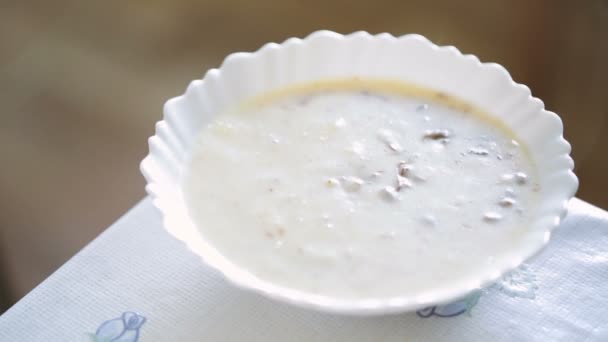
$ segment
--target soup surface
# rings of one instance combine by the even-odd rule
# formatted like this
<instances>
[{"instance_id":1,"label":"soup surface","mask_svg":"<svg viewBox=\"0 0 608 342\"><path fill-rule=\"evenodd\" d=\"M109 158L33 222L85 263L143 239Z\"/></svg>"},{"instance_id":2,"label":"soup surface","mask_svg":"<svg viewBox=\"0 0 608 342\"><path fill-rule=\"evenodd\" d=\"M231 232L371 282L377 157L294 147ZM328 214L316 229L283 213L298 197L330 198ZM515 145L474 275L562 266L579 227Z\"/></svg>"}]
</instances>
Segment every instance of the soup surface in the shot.
<instances>
[{"instance_id":1,"label":"soup surface","mask_svg":"<svg viewBox=\"0 0 608 342\"><path fill-rule=\"evenodd\" d=\"M191 159L183 188L190 215L204 237L229 261L266 281L305 292L345 299L382 298L423 294L427 290L467 281L482 269L489 268L517 245L533 215L537 186L535 169L525 149L509 129L474 106L440 92L389 81L351 79L313 83L284 89L250 100L230 111L218 115L203 129Z\"/></svg>"}]
</instances>

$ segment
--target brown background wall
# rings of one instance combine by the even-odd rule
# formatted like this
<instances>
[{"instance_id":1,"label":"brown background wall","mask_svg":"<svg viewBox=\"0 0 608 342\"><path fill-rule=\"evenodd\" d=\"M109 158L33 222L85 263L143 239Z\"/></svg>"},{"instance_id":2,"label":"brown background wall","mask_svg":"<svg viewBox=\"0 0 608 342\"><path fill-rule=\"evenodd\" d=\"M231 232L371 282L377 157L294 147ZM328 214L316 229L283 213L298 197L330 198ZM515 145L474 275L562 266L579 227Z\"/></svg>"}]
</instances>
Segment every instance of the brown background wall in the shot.
<instances>
[{"instance_id":1,"label":"brown background wall","mask_svg":"<svg viewBox=\"0 0 608 342\"><path fill-rule=\"evenodd\" d=\"M146 153L146 138L153 133L153 123L160 118L164 100L183 92L189 80L201 77L207 68L218 65L229 52L255 50L267 41L281 41L291 36L303 36L322 27L345 33L360 30L398 34L417 32L440 44L455 45L465 52L477 54L482 60L501 63L509 69L516 81L528 84L535 95L543 99L549 109L562 115L581 181L579 197L608 209L608 162L605 158L608 132L608 0L570 1L563 0L509 1L440 1L436 0L332 1L306 0L295 1L245 0L209 1L93 1L71 0L0 2L0 208L0 310L25 294L144 195L143 180L138 171L138 162Z\"/></svg>"}]
</instances>

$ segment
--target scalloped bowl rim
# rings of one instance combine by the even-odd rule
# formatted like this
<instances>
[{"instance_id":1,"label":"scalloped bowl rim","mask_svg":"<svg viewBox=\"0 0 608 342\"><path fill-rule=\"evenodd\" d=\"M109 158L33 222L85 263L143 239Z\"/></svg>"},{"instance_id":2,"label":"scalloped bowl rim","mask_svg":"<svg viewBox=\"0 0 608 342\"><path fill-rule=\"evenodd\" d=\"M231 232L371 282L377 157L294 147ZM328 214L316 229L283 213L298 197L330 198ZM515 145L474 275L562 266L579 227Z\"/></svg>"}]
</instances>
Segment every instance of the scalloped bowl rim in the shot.
<instances>
[{"instance_id":1,"label":"scalloped bowl rim","mask_svg":"<svg viewBox=\"0 0 608 342\"><path fill-rule=\"evenodd\" d=\"M374 35L361 31L345 35L329 31L317 31L304 38L290 38L281 44L267 43L255 52L247 53L241 52L229 54L218 69L210 69L201 80L192 81L185 93L166 102L163 119L156 124L156 134L149 139L150 153L142 160L140 168L147 181L146 190L163 216L163 225L168 232L182 242L207 264L219 272L233 284L278 300L309 308L330 312L363 315L393 313L411 311L425 307L449 302L461 298L474 291L487 286L537 253L547 244L552 233L567 213L567 203L574 195L578 187L578 180L572 171L574 164L570 156L570 145L563 138L563 127L560 119L555 113L545 110L542 101L532 96L528 87L515 82L505 68L495 63L481 63L476 56L463 54L453 46L437 46L421 35L411 34L396 37L387 33ZM262 280L226 260L196 229L187 212L181 193L181 168L186 162L172 151L187 153L192 146L179 137L193 125L184 125L179 121L185 118L181 107L208 83L220 81L226 70L249 66L264 53L295 47L303 49L315 44L330 43L346 45L345 41L358 39L369 44L412 44L430 56L443 54L458 63L470 65L479 74L490 75L500 80L502 86L514 93L518 92L522 102L529 106L536 113L526 114L528 118L542 118L544 126L550 127L543 137L555 138L548 146L555 149L557 164L551 174L556 180L550 196L539 199L551 202L545 213L534 221L535 233L528 233L519 249L513 251L509 258L489 274L485 274L474 281L414 297L399 297L378 299L354 300L338 299L311 294L279 286ZM198 98L193 101L195 106L203 105ZM194 235L193 229L197 231L198 236Z\"/></svg>"}]
</instances>

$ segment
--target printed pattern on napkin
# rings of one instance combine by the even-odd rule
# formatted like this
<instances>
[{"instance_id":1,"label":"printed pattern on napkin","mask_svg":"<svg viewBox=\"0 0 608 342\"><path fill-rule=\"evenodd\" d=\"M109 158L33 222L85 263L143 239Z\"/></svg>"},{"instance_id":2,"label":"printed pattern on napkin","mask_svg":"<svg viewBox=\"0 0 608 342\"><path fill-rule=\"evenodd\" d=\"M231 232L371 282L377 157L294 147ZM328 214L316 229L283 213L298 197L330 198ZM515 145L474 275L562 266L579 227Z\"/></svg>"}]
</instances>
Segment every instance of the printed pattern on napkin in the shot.
<instances>
[{"instance_id":1,"label":"printed pattern on napkin","mask_svg":"<svg viewBox=\"0 0 608 342\"><path fill-rule=\"evenodd\" d=\"M145 317L134 312L126 311L120 317L108 320L102 323L94 334L90 335L92 342L139 342L140 328L146 321Z\"/></svg>"}]
</instances>

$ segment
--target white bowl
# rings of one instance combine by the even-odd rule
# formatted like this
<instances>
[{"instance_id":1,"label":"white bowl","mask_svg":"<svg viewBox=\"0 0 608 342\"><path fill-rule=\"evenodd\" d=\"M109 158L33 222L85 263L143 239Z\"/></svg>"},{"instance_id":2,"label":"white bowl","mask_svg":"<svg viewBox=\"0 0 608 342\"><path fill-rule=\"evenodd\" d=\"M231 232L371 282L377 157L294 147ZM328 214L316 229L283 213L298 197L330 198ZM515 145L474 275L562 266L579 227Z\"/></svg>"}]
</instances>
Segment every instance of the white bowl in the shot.
<instances>
[{"instance_id":1,"label":"white bowl","mask_svg":"<svg viewBox=\"0 0 608 342\"><path fill-rule=\"evenodd\" d=\"M328 31L318 31L303 39L291 38L280 44L270 43L253 53L235 53L228 56L219 69L210 69L202 80L192 81L184 95L168 100L164 107L164 120L156 123L156 135L149 139L150 153L141 163L141 170L148 183L146 189L163 216L164 226L171 235L184 242L186 246L233 283L275 299L301 306L335 312L354 314L375 314L410 311L459 299L474 291L491 284L506 272L513 269L542 249L548 242L552 232L566 213L566 205L576 192L578 181L572 170L574 165L569 155L570 146L562 135L562 122L557 115L544 109L543 102L531 96L530 90L525 86L514 82L507 71L499 64L481 63L474 55L464 55L452 46L438 47L420 35L408 35L396 37L386 33L374 35L364 32L343 35ZM491 272L479 273L474 282L430 291L423 296L394 298L379 300L348 300L324 297L278 286L259 279L225 259L204 237L189 217L181 190L182 179L195 139L203 126L217 114L250 97L292 84L323 79L345 78L354 76L405 81L445 92L465 100L498 117L514 130L522 142L527 145L538 168L541 190L538 216L531 224L522 242L509 255L496 259L496 266Z\"/></svg>"}]
</instances>

